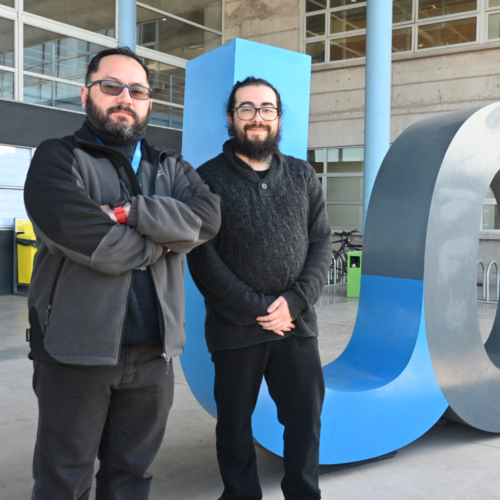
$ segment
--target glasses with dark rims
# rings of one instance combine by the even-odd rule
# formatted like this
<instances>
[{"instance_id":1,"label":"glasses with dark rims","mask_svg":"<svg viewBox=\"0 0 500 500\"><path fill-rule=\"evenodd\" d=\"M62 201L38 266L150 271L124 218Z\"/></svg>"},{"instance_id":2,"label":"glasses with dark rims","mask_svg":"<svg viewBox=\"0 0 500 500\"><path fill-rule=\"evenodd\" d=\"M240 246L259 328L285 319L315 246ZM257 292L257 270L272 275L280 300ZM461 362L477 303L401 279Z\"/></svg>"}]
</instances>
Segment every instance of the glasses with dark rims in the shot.
<instances>
[{"instance_id":1,"label":"glasses with dark rims","mask_svg":"<svg viewBox=\"0 0 500 500\"><path fill-rule=\"evenodd\" d=\"M278 116L278 112L277 108L265 106L260 108L248 106L239 106L241 107L236 107L232 110L236 112L238 117L242 120L253 120L254 119L258 111L261 118L265 121L274 121Z\"/></svg>"},{"instance_id":2,"label":"glasses with dark rims","mask_svg":"<svg viewBox=\"0 0 500 500\"><path fill-rule=\"evenodd\" d=\"M131 85L124 84L116 81L106 80L99 80L90 83L86 86L89 88L96 84L100 84L100 89L102 93L109 95L117 96L121 94L124 88L127 88L131 98L141 100L146 100L150 98L152 93L152 89L137 84Z\"/></svg>"}]
</instances>

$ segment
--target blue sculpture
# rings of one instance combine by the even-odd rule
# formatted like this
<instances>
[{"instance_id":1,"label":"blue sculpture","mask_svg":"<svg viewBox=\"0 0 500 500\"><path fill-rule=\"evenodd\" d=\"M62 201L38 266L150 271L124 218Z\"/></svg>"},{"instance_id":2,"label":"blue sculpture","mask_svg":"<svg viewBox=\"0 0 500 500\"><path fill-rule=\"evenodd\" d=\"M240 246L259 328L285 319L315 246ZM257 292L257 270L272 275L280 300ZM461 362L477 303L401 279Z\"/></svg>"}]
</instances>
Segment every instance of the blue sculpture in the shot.
<instances>
[{"instance_id":1,"label":"blue sculpture","mask_svg":"<svg viewBox=\"0 0 500 500\"><path fill-rule=\"evenodd\" d=\"M393 144L382 165L373 189L365 226L362 277L358 316L350 343L338 359L324 367L326 394L322 417L320 464L338 464L370 459L393 451L412 442L433 426L451 404L449 414L480 429L500 432L500 321L498 317L485 349L481 341L477 316L476 277L477 243L482 206L489 184L500 197L496 148L500 129L500 104L442 115L421 121L406 130ZM227 135L223 105L234 83L250 75L266 78L280 90L285 106L282 151L304 159L306 152L310 64L307 56L246 41L236 40L188 64L183 153L196 167L219 153ZM187 380L197 400L212 416L217 417L213 395L213 368L204 340L204 309L203 300L187 273L186 283L188 340L181 360ZM253 420L254 435L257 441L275 454L283 456L283 429L277 419L275 407L264 381Z\"/></svg>"}]
</instances>

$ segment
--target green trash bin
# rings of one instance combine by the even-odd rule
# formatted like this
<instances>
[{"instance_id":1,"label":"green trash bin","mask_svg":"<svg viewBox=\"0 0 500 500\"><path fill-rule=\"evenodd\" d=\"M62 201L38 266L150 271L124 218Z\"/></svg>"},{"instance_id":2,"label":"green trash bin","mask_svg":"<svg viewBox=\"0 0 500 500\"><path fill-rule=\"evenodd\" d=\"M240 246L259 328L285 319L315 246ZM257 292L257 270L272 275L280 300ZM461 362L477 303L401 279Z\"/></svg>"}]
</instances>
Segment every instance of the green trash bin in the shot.
<instances>
[{"instance_id":1,"label":"green trash bin","mask_svg":"<svg viewBox=\"0 0 500 500\"><path fill-rule=\"evenodd\" d=\"M362 256L362 252L352 252L347 254L347 297L359 297L360 293L361 276Z\"/></svg>"}]
</instances>

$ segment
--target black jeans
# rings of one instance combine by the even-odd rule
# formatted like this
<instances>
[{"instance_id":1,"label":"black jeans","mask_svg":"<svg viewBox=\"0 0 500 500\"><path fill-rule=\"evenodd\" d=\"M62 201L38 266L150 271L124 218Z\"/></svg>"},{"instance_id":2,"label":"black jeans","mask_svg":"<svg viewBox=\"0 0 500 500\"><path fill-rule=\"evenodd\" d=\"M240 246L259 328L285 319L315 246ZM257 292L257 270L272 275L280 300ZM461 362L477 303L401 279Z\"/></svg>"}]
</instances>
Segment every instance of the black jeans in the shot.
<instances>
[{"instance_id":1,"label":"black jeans","mask_svg":"<svg viewBox=\"0 0 500 500\"><path fill-rule=\"evenodd\" d=\"M159 450L164 434L168 415L173 402L174 378L171 361L167 364L161 356L162 348L156 345L122 345L119 363L115 366L79 366L35 360L33 386L38 399L39 420L33 467L34 485L32 500L88 500L91 486L95 459L99 457L100 465L96 478L96 500L144 500L148 498L152 476L147 470Z\"/></svg>"},{"instance_id":2,"label":"black jeans","mask_svg":"<svg viewBox=\"0 0 500 500\"><path fill-rule=\"evenodd\" d=\"M284 465L285 473L281 485L286 500L316 500L321 498L318 482L319 472L319 462L320 418L325 390L323 375L316 338L300 338L293 335L285 339L268 342L237 349L216 351L211 355L215 366L215 399L217 404L218 418L216 429L216 440L217 456L224 487L220 500L230 499L247 500L263 499L259 482L251 424L251 418L255 408L262 380L265 376L271 397L277 405L279 421L284 425Z\"/></svg>"}]
</instances>

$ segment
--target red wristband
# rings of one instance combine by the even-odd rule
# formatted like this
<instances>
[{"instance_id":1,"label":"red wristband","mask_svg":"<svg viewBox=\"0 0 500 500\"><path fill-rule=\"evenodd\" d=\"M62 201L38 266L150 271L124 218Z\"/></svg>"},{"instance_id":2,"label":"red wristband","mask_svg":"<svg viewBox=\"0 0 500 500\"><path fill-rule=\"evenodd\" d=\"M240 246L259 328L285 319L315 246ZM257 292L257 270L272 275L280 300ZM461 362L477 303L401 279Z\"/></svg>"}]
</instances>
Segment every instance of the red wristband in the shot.
<instances>
[{"instance_id":1,"label":"red wristband","mask_svg":"<svg viewBox=\"0 0 500 500\"><path fill-rule=\"evenodd\" d=\"M123 207L117 207L113 209L118 222L122 224L125 224L127 221L127 217L125 213L125 211Z\"/></svg>"}]
</instances>

